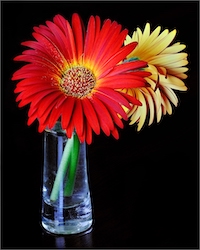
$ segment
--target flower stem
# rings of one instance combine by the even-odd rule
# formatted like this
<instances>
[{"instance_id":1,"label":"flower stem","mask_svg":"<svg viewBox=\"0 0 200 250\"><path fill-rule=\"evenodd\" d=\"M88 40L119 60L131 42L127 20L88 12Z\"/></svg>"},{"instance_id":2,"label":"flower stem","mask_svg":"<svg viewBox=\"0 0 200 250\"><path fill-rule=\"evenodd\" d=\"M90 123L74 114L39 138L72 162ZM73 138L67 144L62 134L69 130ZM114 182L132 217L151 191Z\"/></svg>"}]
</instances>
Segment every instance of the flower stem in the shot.
<instances>
[{"instance_id":1,"label":"flower stem","mask_svg":"<svg viewBox=\"0 0 200 250\"><path fill-rule=\"evenodd\" d=\"M77 134L75 134L74 137L73 147L71 153L70 161L70 165L68 174L68 178L66 184L64 192L64 196L68 196L68 197L72 195L73 193L75 180L76 178L76 173L77 167L79 156L80 142L77 136Z\"/></svg>"},{"instance_id":2,"label":"flower stem","mask_svg":"<svg viewBox=\"0 0 200 250\"><path fill-rule=\"evenodd\" d=\"M67 171L68 165L69 165L71 152L73 151L74 137L73 135L67 142L65 146L65 148L63 152L62 158L58 169L55 180L52 191L50 196L50 200L52 201L56 201L58 197L60 188L60 186L62 182Z\"/></svg>"}]
</instances>

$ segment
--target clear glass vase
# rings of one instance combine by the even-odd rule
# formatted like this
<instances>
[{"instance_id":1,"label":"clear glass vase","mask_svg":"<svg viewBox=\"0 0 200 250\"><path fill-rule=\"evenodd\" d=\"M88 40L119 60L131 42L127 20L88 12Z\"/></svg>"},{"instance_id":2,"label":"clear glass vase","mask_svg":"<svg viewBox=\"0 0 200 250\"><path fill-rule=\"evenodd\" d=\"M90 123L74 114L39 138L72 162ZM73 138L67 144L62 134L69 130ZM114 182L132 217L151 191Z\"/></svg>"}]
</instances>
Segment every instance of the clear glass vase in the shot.
<instances>
[{"instance_id":1,"label":"clear glass vase","mask_svg":"<svg viewBox=\"0 0 200 250\"><path fill-rule=\"evenodd\" d=\"M85 231L92 226L92 209L90 193L88 182L88 174L86 156L86 143L79 143L79 149L77 154L77 163L75 167L70 165L70 160L75 158L73 154L74 147L68 147L70 141L67 137L65 132L61 127L60 122L58 122L53 129L45 130L44 135L44 154L43 177L42 202L42 226L50 233L63 235L80 233ZM68 161L64 160L64 156L66 159L66 154L71 157ZM66 152L70 150L70 153Z\"/></svg>"}]
</instances>

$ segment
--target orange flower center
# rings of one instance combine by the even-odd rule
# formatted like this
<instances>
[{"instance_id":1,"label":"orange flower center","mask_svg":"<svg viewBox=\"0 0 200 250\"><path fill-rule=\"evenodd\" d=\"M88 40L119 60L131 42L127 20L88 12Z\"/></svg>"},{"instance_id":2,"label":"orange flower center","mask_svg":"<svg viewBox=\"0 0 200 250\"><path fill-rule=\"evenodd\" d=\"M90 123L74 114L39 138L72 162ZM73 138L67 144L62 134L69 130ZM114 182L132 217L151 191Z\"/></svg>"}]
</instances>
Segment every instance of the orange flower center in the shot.
<instances>
[{"instance_id":1,"label":"orange flower center","mask_svg":"<svg viewBox=\"0 0 200 250\"><path fill-rule=\"evenodd\" d=\"M88 69L84 67L80 66L74 66L66 71L60 83L60 87L63 92L69 96L80 98L84 97L91 93L92 89L94 88L95 84L96 83L94 74Z\"/></svg>"}]
</instances>

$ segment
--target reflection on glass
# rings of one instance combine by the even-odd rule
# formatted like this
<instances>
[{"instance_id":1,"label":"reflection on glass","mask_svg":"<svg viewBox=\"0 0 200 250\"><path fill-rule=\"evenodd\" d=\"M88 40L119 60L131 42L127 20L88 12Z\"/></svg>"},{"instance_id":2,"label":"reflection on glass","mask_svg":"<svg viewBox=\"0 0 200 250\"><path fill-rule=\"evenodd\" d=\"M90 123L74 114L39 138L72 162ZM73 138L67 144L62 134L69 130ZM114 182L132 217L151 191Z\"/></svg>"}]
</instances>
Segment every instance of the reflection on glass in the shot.
<instances>
[{"instance_id":1,"label":"reflection on glass","mask_svg":"<svg viewBox=\"0 0 200 250\"><path fill-rule=\"evenodd\" d=\"M92 228L87 231L81 234L65 236L59 236L55 237L55 247L59 249L62 249L70 247L82 248L83 247L93 247L92 232Z\"/></svg>"}]
</instances>

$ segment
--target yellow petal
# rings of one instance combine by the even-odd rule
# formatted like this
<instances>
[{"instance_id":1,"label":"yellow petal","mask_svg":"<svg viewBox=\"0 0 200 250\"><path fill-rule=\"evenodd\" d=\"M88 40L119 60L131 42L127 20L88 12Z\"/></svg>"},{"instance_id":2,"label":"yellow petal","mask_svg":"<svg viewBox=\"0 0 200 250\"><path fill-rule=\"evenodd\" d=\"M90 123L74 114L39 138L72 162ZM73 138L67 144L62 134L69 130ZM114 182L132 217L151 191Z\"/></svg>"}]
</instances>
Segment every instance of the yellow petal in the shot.
<instances>
[{"instance_id":1,"label":"yellow petal","mask_svg":"<svg viewBox=\"0 0 200 250\"><path fill-rule=\"evenodd\" d=\"M147 39L142 45L140 43L137 49L137 51L135 51L135 55L140 55L140 57L143 61L144 59L149 57L148 52L151 51L152 44L154 41L158 36L160 32L160 26L158 26L151 34Z\"/></svg>"},{"instance_id":2,"label":"yellow petal","mask_svg":"<svg viewBox=\"0 0 200 250\"><path fill-rule=\"evenodd\" d=\"M171 32L161 40L160 39L159 43L157 42L156 47L155 45L153 49L152 47L151 53L152 55L156 55L160 53L171 43L174 38L176 34L176 30L174 30Z\"/></svg>"},{"instance_id":3,"label":"yellow petal","mask_svg":"<svg viewBox=\"0 0 200 250\"><path fill-rule=\"evenodd\" d=\"M185 59L187 57L187 53L180 53L176 54L169 54L159 55L155 56L150 59L149 59L148 63L150 64L157 65L165 65L169 64Z\"/></svg>"},{"instance_id":4,"label":"yellow petal","mask_svg":"<svg viewBox=\"0 0 200 250\"><path fill-rule=\"evenodd\" d=\"M148 23L146 23L145 28L143 32L143 34L140 42L140 46L142 46L143 43L146 42L150 34L150 24Z\"/></svg>"},{"instance_id":5,"label":"yellow petal","mask_svg":"<svg viewBox=\"0 0 200 250\"><path fill-rule=\"evenodd\" d=\"M170 114L172 114L172 109L171 105L169 101L166 97L167 96L163 96L162 103L162 104L166 110L168 114L172 115Z\"/></svg>"},{"instance_id":6,"label":"yellow petal","mask_svg":"<svg viewBox=\"0 0 200 250\"><path fill-rule=\"evenodd\" d=\"M161 42L168 34L168 30L165 30L153 41L152 42L148 41L148 43L145 43L146 47L146 49L143 49L142 60L150 61L149 60L149 58L155 55L157 55L156 51L158 46L162 46L162 42Z\"/></svg>"},{"instance_id":7,"label":"yellow petal","mask_svg":"<svg viewBox=\"0 0 200 250\"><path fill-rule=\"evenodd\" d=\"M171 68L167 70L168 74L175 75L179 75L177 74L183 73L188 71L188 68L186 67L180 67L178 68Z\"/></svg>"},{"instance_id":8,"label":"yellow petal","mask_svg":"<svg viewBox=\"0 0 200 250\"><path fill-rule=\"evenodd\" d=\"M165 86L173 89L185 91L187 90L187 88L182 80L181 80L177 77L171 75L167 75L167 78L163 77L165 76L160 75L160 81L159 83L163 86Z\"/></svg>"},{"instance_id":9,"label":"yellow petal","mask_svg":"<svg viewBox=\"0 0 200 250\"><path fill-rule=\"evenodd\" d=\"M162 114L161 102L162 100L161 94L159 88L157 88L155 92L154 100L156 104L156 109L157 123L161 120Z\"/></svg>"},{"instance_id":10,"label":"yellow petal","mask_svg":"<svg viewBox=\"0 0 200 250\"><path fill-rule=\"evenodd\" d=\"M163 66L167 67L167 69L171 69L180 67L185 66L188 64L188 61L184 59L176 62L174 62L170 63Z\"/></svg>"},{"instance_id":11,"label":"yellow petal","mask_svg":"<svg viewBox=\"0 0 200 250\"><path fill-rule=\"evenodd\" d=\"M156 89L155 93L151 88L148 88L148 90L152 97L154 103L157 119L158 120L159 120L158 118L159 116L162 117L158 114L160 114L161 108L161 101L162 99L161 94L159 89Z\"/></svg>"},{"instance_id":12,"label":"yellow petal","mask_svg":"<svg viewBox=\"0 0 200 250\"><path fill-rule=\"evenodd\" d=\"M137 95L138 101L139 99L142 104L142 106L138 107L138 111L139 109L141 114L140 116L139 123L138 121L138 126L137 130L140 131L144 124L146 119L147 113L147 108L145 99L143 94L139 91L138 92L138 97Z\"/></svg>"},{"instance_id":13,"label":"yellow petal","mask_svg":"<svg viewBox=\"0 0 200 250\"><path fill-rule=\"evenodd\" d=\"M151 34L148 39L147 42L147 44L151 45L151 44L158 36L160 32L161 28L159 25Z\"/></svg>"},{"instance_id":14,"label":"yellow petal","mask_svg":"<svg viewBox=\"0 0 200 250\"><path fill-rule=\"evenodd\" d=\"M152 89L155 89L156 87L156 82L153 80L149 78L145 78L145 79L147 82L148 83L149 83Z\"/></svg>"},{"instance_id":15,"label":"yellow petal","mask_svg":"<svg viewBox=\"0 0 200 250\"><path fill-rule=\"evenodd\" d=\"M158 69L159 73L165 76L167 75L167 69L164 67L158 67Z\"/></svg>"},{"instance_id":16,"label":"yellow petal","mask_svg":"<svg viewBox=\"0 0 200 250\"><path fill-rule=\"evenodd\" d=\"M163 87L163 89L162 90L164 95L165 95L176 107L178 103L178 99L176 95L172 89L168 87Z\"/></svg>"},{"instance_id":17,"label":"yellow petal","mask_svg":"<svg viewBox=\"0 0 200 250\"><path fill-rule=\"evenodd\" d=\"M124 45L126 45L130 43L131 43L132 40L130 36L128 35L127 34L125 41L124 40Z\"/></svg>"},{"instance_id":18,"label":"yellow petal","mask_svg":"<svg viewBox=\"0 0 200 250\"><path fill-rule=\"evenodd\" d=\"M137 32L138 39L138 43L140 43L142 39L142 32L140 28L137 28L136 32Z\"/></svg>"},{"instance_id":19,"label":"yellow petal","mask_svg":"<svg viewBox=\"0 0 200 250\"><path fill-rule=\"evenodd\" d=\"M128 117L132 116L136 111L138 107L137 105L134 105L131 110L128 111L130 112L127 112Z\"/></svg>"},{"instance_id":20,"label":"yellow petal","mask_svg":"<svg viewBox=\"0 0 200 250\"><path fill-rule=\"evenodd\" d=\"M139 40L137 32L133 32L132 38L131 42L135 42L134 41L138 42Z\"/></svg>"},{"instance_id":21,"label":"yellow petal","mask_svg":"<svg viewBox=\"0 0 200 250\"><path fill-rule=\"evenodd\" d=\"M148 45L146 48L145 54L146 53L152 54L150 53L152 53L152 49L153 50L156 48L157 44L158 44L168 35L169 31L170 30L165 29L167 30L165 30L158 36L153 40L151 42L150 38L147 43ZM153 54L155 55L154 52Z\"/></svg>"},{"instance_id":22,"label":"yellow petal","mask_svg":"<svg viewBox=\"0 0 200 250\"><path fill-rule=\"evenodd\" d=\"M160 32L161 27L159 25L150 35L145 42L142 43L144 44L139 43L135 50L133 51L132 56L137 56L139 55L141 60L143 60L143 57L149 49L149 47L151 47L153 41L156 39ZM132 37L132 41L136 41L140 40L138 38L138 33L136 32L134 32Z\"/></svg>"},{"instance_id":23,"label":"yellow petal","mask_svg":"<svg viewBox=\"0 0 200 250\"><path fill-rule=\"evenodd\" d=\"M180 74L178 74L175 76L181 79L187 79L188 76L186 74L182 73Z\"/></svg>"},{"instance_id":24,"label":"yellow petal","mask_svg":"<svg viewBox=\"0 0 200 250\"><path fill-rule=\"evenodd\" d=\"M162 107L162 115L166 115L167 112L166 109L165 105L162 104L161 109Z\"/></svg>"},{"instance_id":25,"label":"yellow petal","mask_svg":"<svg viewBox=\"0 0 200 250\"><path fill-rule=\"evenodd\" d=\"M155 112L154 103L151 95L149 91L147 91L151 88L143 88L142 91L143 91L145 95L146 101L148 103L149 109L149 121L148 125L150 126L153 122L154 120Z\"/></svg>"},{"instance_id":26,"label":"yellow petal","mask_svg":"<svg viewBox=\"0 0 200 250\"><path fill-rule=\"evenodd\" d=\"M161 52L161 54L172 54L177 53L185 49L186 47L186 45L182 44L181 45L171 46L168 47Z\"/></svg>"},{"instance_id":27,"label":"yellow petal","mask_svg":"<svg viewBox=\"0 0 200 250\"><path fill-rule=\"evenodd\" d=\"M162 113L162 108L161 105L157 113L157 122L158 124L161 120L163 112Z\"/></svg>"},{"instance_id":28,"label":"yellow petal","mask_svg":"<svg viewBox=\"0 0 200 250\"><path fill-rule=\"evenodd\" d=\"M138 121L140 117L140 111L138 111L138 107L132 115L130 119L130 121L129 125L133 125L134 123L138 122Z\"/></svg>"}]
</instances>

